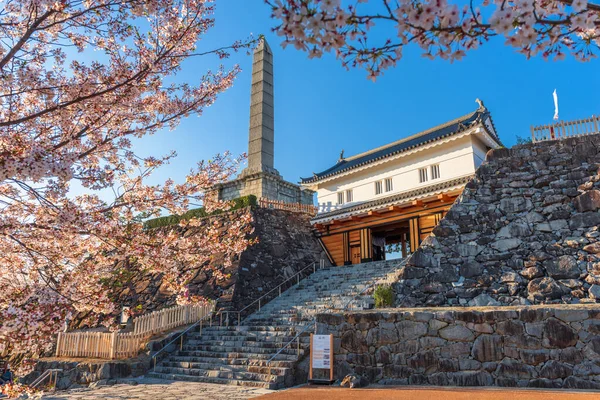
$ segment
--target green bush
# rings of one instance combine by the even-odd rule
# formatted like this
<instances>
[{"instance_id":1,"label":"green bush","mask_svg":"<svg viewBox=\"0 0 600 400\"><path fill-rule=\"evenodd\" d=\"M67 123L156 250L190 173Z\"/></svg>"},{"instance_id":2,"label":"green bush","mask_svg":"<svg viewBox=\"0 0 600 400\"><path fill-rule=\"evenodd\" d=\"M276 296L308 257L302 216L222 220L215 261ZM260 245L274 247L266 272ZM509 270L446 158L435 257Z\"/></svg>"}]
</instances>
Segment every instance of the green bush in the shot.
<instances>
[{"instance_id":1,"label":"green bush","mask_svg":"<svg viewBox=\"0 0 600 400\"><path fill-rule=\"evenodd\" d=\"M393 291L391 285L380 285L376 287L374 292L375 308L382 308L391 307L393 304L393 300L394 296Z\"/></svg>"},{"instance_id":2,"label":"green bush","mask_svg":"<svg viewBox=\"0 0 600 400\"><path fill-rule=\"evenodd\" d=\"M155 228L169 226L177 224L182 220L188 220L194 218L202 218L207 216L220 214L223 211L219 210L209 214L203 207L190 210L180 216L174 215L160 217L148 220L144 222L144 229L153 229ZM230 211L239 209L250 206L257 206L257 198L253 195L249 195L243 197L237 198L233 200L234 204Z\"/></svg>"}]
</instances>

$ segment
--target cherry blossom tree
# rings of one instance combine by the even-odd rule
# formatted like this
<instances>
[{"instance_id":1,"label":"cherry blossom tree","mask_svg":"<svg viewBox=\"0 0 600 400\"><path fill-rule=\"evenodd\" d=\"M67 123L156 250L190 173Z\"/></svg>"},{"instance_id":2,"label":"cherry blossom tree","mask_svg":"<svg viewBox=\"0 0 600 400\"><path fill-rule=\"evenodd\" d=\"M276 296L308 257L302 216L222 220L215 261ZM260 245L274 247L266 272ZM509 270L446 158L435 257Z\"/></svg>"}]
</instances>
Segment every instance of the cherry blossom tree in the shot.
<instances>
[{"instance_id":1,"label":"cherry blossom tree","mask_svg":"<svg viewBox=\"0 0 600 400\"><path fill-rule=\"evenodd\" d=\"M600 6L584 0L473 0L465 1L425 0L264 0L272 7L273 17L281 23L273 29L284 38L283 46L291 44L296 48L308 52L310 57L321 57L324 52L334 52L345 67L358 67L366 69L370 78L374 80L387 68L394 66L402 57L404 48L411 44L420 47L425 57L446 59L452 61L462 59L469 50L474 50L495 36L503 37L506 45L513 47L528 58L540 54L547 59L564 59L568 53L583 62L597 56L600 43Z\"/></svg>"},{"instance_id":2,"label":"cherry blossom tree","mask_svg":"<svg viewBox=\"0 0 600 400\"><path fill-rule=\"evenodd\" d=\"M183 61L194 56L212 54L224 59L232 51L253 46L253 38L213 50L200 49L201 38L214 24L214 0L7 0L0 3L0 340L14 352L40 353L50 348L54 334L63 328L66 318L84 312L90 325L118 312L111 300L109 282L118 281L122 266L134 263L139 270L161 274L181 303L201 300L189 295L187 286L192 276L181 272L181 265L195 265L214 270L213 255L219 253L226 263L249 244L247 236L252 231L249 213L232 223L225 232L194 219L182 222L174 228L144 229L142 220L165 213L181 214L192 205L201 203L210 211L231 207L204 195L208 188L231 177L241 160L226 153L194 167L183 183L149 184L150 175L175 155L142 157L135 152L131 141L176 127L181 118L200 113L214 102L218 94L229 88L240 69L206 71L195 83L177 83ZM73 186L85 194L73 196ZM195 229L196 234L181 234Z\"/></svg>"}]
</instances>

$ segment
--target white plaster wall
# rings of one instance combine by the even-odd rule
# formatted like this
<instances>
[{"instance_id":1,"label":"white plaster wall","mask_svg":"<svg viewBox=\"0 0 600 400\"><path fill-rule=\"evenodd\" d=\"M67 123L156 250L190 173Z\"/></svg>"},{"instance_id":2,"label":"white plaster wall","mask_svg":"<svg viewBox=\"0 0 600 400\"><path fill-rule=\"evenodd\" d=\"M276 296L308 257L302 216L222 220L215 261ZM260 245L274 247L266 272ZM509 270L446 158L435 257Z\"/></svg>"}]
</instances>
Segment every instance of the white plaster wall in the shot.
<instances>
[{"instance_id":1,"label":"white plaster wall","mask_svg":"<svg viewBox=\"0 0 600 400\"><path fill-rule=\"evenodd\" d=\"M478 168L483 162L487 153L487 148L484 143L475 136L471 136L473 144L473 153L475 165L475 168Z\"/></svg>"},{"instance_id":2,"label":"white plaster wall","mask_svg":"<svg viewBox=\"0 0 600 400\"><path fill-rule=\"evenodd\" d=\"M353 203L345 203L342 207L373 200L382 197L449 180L474 173L476 168L475 159L475 152L480 153L479 144L475 144L471 136L465 136L416 153L411 155L387 162L381 165L370 168L320 184L317 190L319 212L327 212L341 207L337 204L337 192L353 189ZM375 182L391 177L393 181L393 191L385 192L385 182L383 182L383 192L375 196ZM432 179L431 171L429 167L434 164L440 164L440 178ZM420 183L418 169L428 167L428 178L426 182Z\"/></svg>"}]
</instances>

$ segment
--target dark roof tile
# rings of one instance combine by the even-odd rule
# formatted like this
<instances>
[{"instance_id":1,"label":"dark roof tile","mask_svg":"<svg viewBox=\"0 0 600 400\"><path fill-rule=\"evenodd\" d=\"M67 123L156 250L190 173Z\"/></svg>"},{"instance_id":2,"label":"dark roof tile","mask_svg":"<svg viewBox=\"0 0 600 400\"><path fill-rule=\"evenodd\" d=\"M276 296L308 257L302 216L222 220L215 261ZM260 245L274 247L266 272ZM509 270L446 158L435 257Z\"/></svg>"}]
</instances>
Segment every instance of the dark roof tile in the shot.
<instances>
[{"instance_id":1,"label":"dark roof tile","mask_svg":"<svg viewBox=\"0 0 600 400\"><path fill-rule=\"evenodd\" d=\"M476 111L454 120L401 140L371 151L338 161L335 165L328 169L316 174L312 177L308 178L302 178L302 183L306 184L318 181L324 178L338 174L346 171L408 150L416 147L460 132L466 129L474 123L485 120L485 117L489 116L489 112L486 108L481 108ZM494 135L492 135L496 141L500 144L499 139Z\"/></svg>"}]
</instances>

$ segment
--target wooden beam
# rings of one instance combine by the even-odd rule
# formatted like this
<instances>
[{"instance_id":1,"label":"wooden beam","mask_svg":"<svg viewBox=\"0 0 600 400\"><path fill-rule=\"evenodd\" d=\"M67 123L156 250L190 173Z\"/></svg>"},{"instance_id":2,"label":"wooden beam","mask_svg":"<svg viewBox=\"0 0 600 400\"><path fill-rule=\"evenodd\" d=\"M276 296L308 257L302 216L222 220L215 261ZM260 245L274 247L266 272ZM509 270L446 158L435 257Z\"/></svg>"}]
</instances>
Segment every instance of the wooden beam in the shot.
<instances>
[{"instance_id":1,"label":"wooden beam","mask_svg":"<svg viewBox=\"0 0 600 400\"><path fill-rule=\"evenodd\" d=\"M419 200L415 200L410 203L414 206L421 207L423 206L423 201Z\"/></svg>"},{"instance_id":2,"label":"wooden beam","mask_svg":"<svg viewBox=\"0 0 600 400\"><path fill-rule=\"evenodd\" d=\"M376 210L372 210L374 211L369 211L368 214L368 216L376 216L380 215L380 212Z\"/></svg>"},{"instance_id":3,"label":"wooden beam","mask_svg":"<svg viewBox=\"0 0 600 400\"><path fill-rule=\"evenodd\" d=\"M395 211L399 211L403 208L402 207L396 206L390 206L389 205L388 210L392 212Z\"/></svg>"},{"instance_id":4,"label":"wooden beam","mask_svg":"<svg viewBox=\"0 0 600 400\"><path fill-rule=\"evenodd\" d=\"M447 202L451 201L451 197L444 193L443 194L439 194L437 197L437 199L443 202Z\"/></svg>"},{"instance_id":5,"label":"wooden beam","mask_svg":"<svg viewBox=\"0 0 600 400\"><path fill-rule=\"evenodd\" d=\"M447 211L451 204L438 202L438 204L428 204L428 208L420 207L415 207L403 208L402 212L397 214L387 213L380 215L367 216L367 213L361 215L359 220L332 227L333 231L327 233L332 234L340 233L347 230L357 230L365 227L378 226L384 224L406 220L413 217L423 215L421 214L429 215L433 213Z\"/></svg>"}]
</instances>

